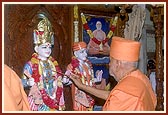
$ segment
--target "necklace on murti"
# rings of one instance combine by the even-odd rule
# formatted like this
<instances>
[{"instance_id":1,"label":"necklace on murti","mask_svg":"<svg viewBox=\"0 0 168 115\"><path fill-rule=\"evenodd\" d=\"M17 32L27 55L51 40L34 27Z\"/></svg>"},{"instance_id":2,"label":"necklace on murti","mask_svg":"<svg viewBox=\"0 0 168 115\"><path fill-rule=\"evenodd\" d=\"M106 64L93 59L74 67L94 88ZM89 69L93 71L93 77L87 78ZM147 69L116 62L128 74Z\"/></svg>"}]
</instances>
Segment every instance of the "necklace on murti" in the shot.
<instances>
[{"instance_id":1,"label":"necklace on murti","mask_svg":"<svg viewBox=\"0 0 168 115\"><path fill-rule=\"evenodd\" d=\"M42 77L43 81L44 85L43 83L45 89L46 89L49 95L51 96L53 91L51 90L53 90L53 86L54 78L52 76L52 69L50 64L47 60L45 61L40 61L40 63L42 67L42 75L43 79Z\"/></svg>"},{"instance_id":2,"label":"necklace on murti","mask_svg":"<svg viewBox=\"0 0 168 115\"><path fill-rule=\"evenodd\" d=\"M80 68L80 73L81 71L82 75L84 75L85 80L85 84L91 86L92 86L92 80L91 82L93 73L89 65L85 62L84 63L80 64L82 63L79 64Z\"/></svg>"},{"instance_id":3,"label":"necklace on murti","mask_svg":"<svg viewBox=\"0 0 168 115\"><path fill-rule=\"evenodd\" d=\"M53 86L54 78L52 76L52 66L49 62L48 60L44 61L40 61L40 65L42 69L42 79L43 83L42 81L43 88L41 89L40 90L40 91L42 95L43 102L52 109L57 109L58 107L58 100L50 98L50 96L52 96L53 91L54 87Z\"/></svg>"}]
</instances>

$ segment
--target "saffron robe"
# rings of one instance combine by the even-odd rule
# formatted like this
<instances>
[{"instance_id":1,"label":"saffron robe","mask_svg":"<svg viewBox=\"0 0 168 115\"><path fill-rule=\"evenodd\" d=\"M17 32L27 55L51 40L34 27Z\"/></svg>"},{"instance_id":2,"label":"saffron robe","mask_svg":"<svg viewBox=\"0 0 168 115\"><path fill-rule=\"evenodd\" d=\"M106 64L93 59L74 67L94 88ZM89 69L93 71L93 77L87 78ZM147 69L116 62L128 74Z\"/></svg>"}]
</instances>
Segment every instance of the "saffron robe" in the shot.
<instances>
[{"instance_id":1,"label":"saffron robe","mask_svg":"<svg viewBox=\"0 0 168 115\"><path fill-rule=\"evenodd\" d=\"M28 111L30 110L27 98L27 96L23 88L23 86L21 80L17 74L10 68L6 65L4 65L4 111Z\"/></svg>"},{"instance_id":2,"label":"saffron robe","mask_svg":"<svg viewBox=\"0 0 168 115\"><path fill-rule=\"evenodd\" d=\"M138 70L135 71L126 76L120 81L118 83L113 89L107 99L103 107L103 110L106 111L154 111L156 106L156 96L152 88L151 84L149 80L143 73Z\"/></svg>"}]
</instances>

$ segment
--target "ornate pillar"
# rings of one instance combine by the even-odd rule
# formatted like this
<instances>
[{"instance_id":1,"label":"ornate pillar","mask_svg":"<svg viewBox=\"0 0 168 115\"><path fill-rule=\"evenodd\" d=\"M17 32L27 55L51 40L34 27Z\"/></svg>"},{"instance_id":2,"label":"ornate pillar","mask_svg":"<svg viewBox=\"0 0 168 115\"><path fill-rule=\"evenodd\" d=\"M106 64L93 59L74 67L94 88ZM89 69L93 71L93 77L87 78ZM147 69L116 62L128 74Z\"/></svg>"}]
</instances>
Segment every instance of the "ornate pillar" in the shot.
<instances>
[{"instance_id":1,"label":"ornate pillar","mask_svg":"<svg viewBox=\"0 0 168 115\"><path fill-rule=\"evenodd\" d=\"M155 29L155 35L156 49L156 53L155 51L156 55L156 89L157 99L157 103L156 110L161 111L165 110L164 109L164 100L163 93L167 93L162 91L164 91L163 81L164 83L164 76L163 57L162 50L163 42L162 44L164 34L163 32L164 16L164 5L152 5L151 8L151 20L153 21Z\"/></svg>"},{"instance_id":2,"label":"ornate pillar","mask_svg":"<svg viewBox=\"0 0 168 115\"><path fill-rule=\"evenodd\" d=\"M118 19L117 30L118 30L116 34L117 36L124 37L124 34L125 24L128 20L129 18L128 17L128 13L132 12L132 5L124 4L125 5L120 4L122 5L117 5L116 4L115 9L118 13L117 12Z\"/></svg>"},{"instance_id":3,"label":"ornate pillar","mask_svg":"<svg viewBox=\"0 0 168 115\"><path fill-rule=\"evenodd\" d=\"M79 24L78 19L78 6L76 5L74 5L74 42L79 42L79 36L78 32L79 34L78 27L78 22Z\"/></svg>"}]
</instances>

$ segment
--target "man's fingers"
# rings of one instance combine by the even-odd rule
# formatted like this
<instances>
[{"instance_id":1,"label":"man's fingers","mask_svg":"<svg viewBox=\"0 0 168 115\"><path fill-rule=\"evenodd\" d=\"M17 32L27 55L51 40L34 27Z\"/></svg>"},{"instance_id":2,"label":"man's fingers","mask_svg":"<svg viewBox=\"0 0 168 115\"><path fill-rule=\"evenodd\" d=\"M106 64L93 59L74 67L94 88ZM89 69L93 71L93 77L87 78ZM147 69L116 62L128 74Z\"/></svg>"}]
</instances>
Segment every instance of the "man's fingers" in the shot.
<instances>
[{"instance_id":1,"label":"man's fingers","mask_svg":"<svg viewBox=\"0 0 168 115\"><path fill-rule=\"evenodd\" d=\"M75 79L79 78L79 76L73 73L71 73L70 78L74 78Z\"/></svg>"}]
</instances>

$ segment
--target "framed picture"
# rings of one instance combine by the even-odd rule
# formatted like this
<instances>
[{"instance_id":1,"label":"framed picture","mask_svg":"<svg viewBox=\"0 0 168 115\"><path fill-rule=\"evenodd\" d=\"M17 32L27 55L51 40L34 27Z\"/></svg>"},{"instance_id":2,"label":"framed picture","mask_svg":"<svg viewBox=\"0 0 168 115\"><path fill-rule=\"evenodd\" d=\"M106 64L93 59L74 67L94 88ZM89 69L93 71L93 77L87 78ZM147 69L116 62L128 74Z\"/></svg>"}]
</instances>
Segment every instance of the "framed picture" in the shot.
<instances>
[{"instance_id":1,"label":"framed picture","mask_svg":"<svg viewBox=\"0 0 168 115\"><path fill-rule=\"evenodd\" d=\"M88 25L90 28L92 32L97 29L96 26L96 24L98 21L101 22L102 26L101 30L104 32L105 32L106 36L108 34L110 27L109 29L110 25L109 19L107 19L103 17L95 17L86 15L87 19L86 17ZM88 44L90 40L90 38L88 34L87 33L87 29L86 31L83 27L83 41L84 41Z\"/></svg>"},{"instance_id":2,"label":"framed picture","mask_svg":"<svg viewBox=\"0 0 168 115\"><path fill-rule=\"evenodd\" d=\"M109 62L109 58L110 48L111 38L113 35L115 28L116 24L116 20L118 20L114 17L102 16L91 15L87 14L81 14L81 17L83 25L82 31L83 35L82 34L83 41L87 43L88 57L90 61L94 64L108 64Z\"/></svg>"}]
</instances>

